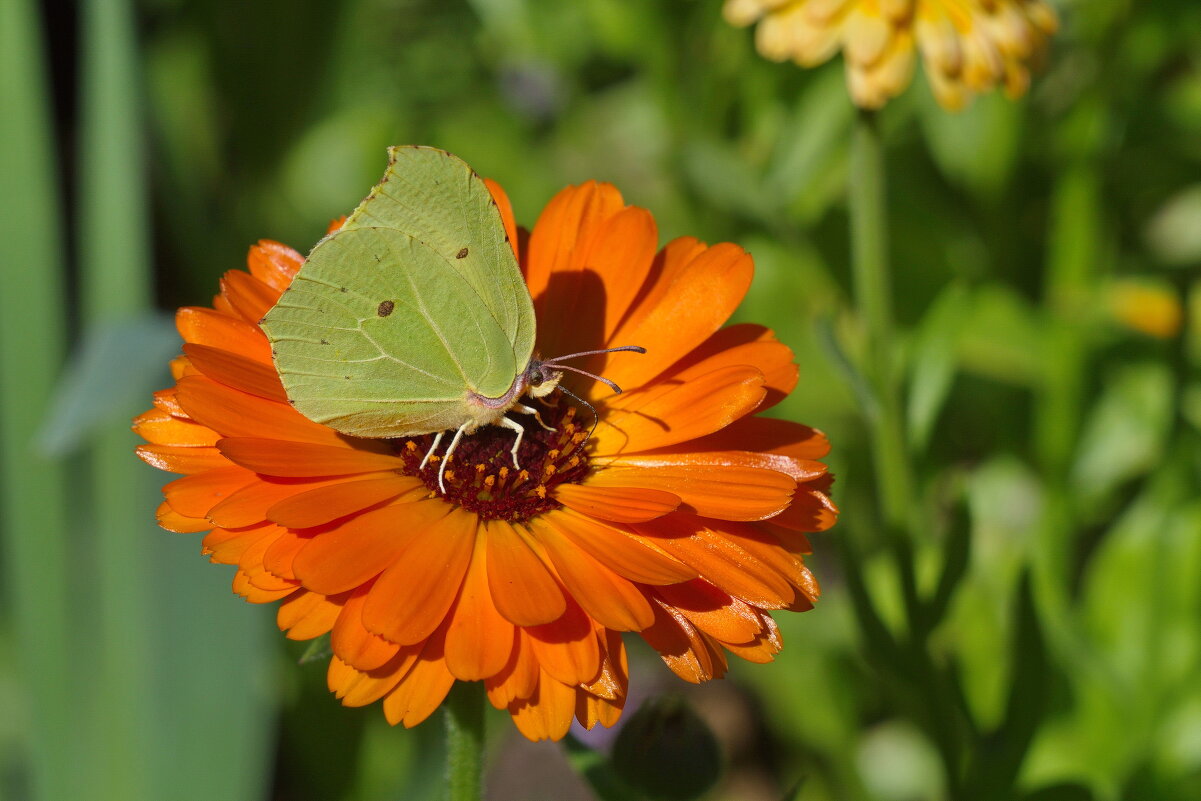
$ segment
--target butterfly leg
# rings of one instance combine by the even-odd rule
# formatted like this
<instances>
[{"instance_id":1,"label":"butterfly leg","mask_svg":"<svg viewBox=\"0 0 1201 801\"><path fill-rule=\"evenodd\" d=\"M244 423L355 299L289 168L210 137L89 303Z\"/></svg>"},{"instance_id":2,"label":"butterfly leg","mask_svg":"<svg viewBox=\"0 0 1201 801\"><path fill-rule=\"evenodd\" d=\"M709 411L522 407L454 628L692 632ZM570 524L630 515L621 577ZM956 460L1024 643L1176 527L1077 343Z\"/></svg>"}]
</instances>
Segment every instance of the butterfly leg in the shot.
<instances>
[{"instance_id":1,"label":"butterfly leg","mask_svg":"<svg viewBox=\"0 0 1201 801\"><path fill-rule=\"evenodd\" d=\"M509 410L532 415L541 427L548 431L554 432L556 429L547 425L541 420L539 411L533 407L521 404L516 404Z\"/></svg>"},{"instance_id":2,"label":"butterfly leg","mask_svg":"<svg viewBox=\"0 0 1201 801\"><path fill-rule=\"evenodd\" d=\"M423 471L433 454L435 453L441 442L445 432L443 431L436 434L432 444L426 453L418 468L418 472Z\"/></svg>"},{"instance_id":3,"label":"butterfly leg","mask_svg":"<svg viewBox=\"0 0 1201 801\"><path fill-rule=\"evenodd\" d=\"M524 435L525 429L517 422L506 417L502 417L496 424L502 427L507 428L516 432L516 437L511 452L513 462L516 468L520 469L517 453Z\"/></svg>"},{"instance_id":4,"label":"butterfly leg","mask_svg":"<svg viewBox=\"0 0 1201 801\"><path fill-rule=\"evenodd\" d=\"M454 453L467 430L470 426L470 423L465 423L457 429L455 435L442 460L439 466L439 471L438 480L439 488L443 495L446 494L444 482L445 468L451 457Z\"/></svg>"}]
</instances>

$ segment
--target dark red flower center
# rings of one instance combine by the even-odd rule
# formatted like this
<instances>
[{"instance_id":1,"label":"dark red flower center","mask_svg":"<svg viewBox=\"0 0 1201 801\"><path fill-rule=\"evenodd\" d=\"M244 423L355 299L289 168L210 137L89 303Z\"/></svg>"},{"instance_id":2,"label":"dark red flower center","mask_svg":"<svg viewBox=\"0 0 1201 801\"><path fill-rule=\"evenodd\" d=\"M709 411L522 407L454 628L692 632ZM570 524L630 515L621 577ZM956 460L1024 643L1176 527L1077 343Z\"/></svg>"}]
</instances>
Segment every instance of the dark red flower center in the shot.
<instances>
[{"instance_id":1,"label":"dark red flower center","mask_svg":"<svg viewBox=\"0 0 1201 801\"><path fill-rule=\"evenodd\" d=\"M537 400L529 404L539 409L541 419L551 430L544 429L531 415L509 413L510 417L525 428L515 467L511 452L517 432L494 425L485 426L474 433L463 437L455 453L447 460L440 454L432 456L422 471L418 468L433 441L433 434L395 440L394 445L407 464L404 473L420 478L435 496L442 496L438 483L438 470L444 470L445 500L478 515L483 520L500 519L519 522L562 506L554 497L554 487L566 482L579 482L589 471L585 442L589 427L578 421L576 409L564 402L554 404ZM445 449L452 432L447 432L442 444Z\"/></svg>"}]
</instances>

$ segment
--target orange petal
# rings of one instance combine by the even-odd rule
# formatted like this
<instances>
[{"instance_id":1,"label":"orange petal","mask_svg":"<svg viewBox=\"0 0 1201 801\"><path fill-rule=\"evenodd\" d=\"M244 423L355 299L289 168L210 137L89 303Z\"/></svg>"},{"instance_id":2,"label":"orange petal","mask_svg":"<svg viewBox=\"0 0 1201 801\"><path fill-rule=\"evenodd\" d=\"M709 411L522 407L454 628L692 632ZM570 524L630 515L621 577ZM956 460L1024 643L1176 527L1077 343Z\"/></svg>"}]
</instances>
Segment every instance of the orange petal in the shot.
<instances>
[{"instance_id":1,"label":"orange petal","mask_svg":"<svg viewBox=\"0 0 1201 801\"><path fill-rule=\"evenodd\" d=\"M615 455L627 451L642 451L669 446L709 434L752 412L760 403L765 393L763 375L754 367L738 366L719 369L686 382L657 384L629 392L606 401L593 441L597 456Z\"/></svg>"},{"instance_id":2,"label":"orange petal","mask_svg":"<svg viewBox=\"0 0 1201 801\"><path fill-rule=\"evenodd\" d=\"M214 529L202 539L202 550L204 554L209 555L212 561L224 564L237 564L244 552L262 537L274 536L276 527L266 524L239 530Z\"/></svg>"},{"instance_id":3,"label":"orange petal","mask_svg":"<svg viewBox=\"0 0 1201 801\"><path fill-rule=\"evenodd\" d=\"M226 467L186 476L164 485L163 492L168 504L179 514L193 518L205 518L211 508L233 492L245 486L254 479L254 474L239 467Z\"/></svg>"},{"instance_id":4,"label":"orange petal","mask_svg":"<svg viewBox=\"0 0 1201 801\"><path fill-rule=\"evenodd\" d=\"M764 374L767 393L761 408L769 408L787 396L795 387L799 374L791 349L778 341L771 330L759 325L743 323L719 329L672 367L667 375L689 370L709 371L719 367L742 364L755 366Z\"/></svg>"},{"instance_id":5,"label":"orange petal","mask_svg":"<svg viewBox=\"0 0 1201 801\"><path fill-rule=\"evenodd\" d=\"M196 447L213 446L220 438L220 434L205 426L180 418L157 409L153 409L134 418L133 430L144 439L155 445L186 447Z\"/></svg>"},{"instance_id":6,"label":"orange petal","mask_svg":"<svg viewBox=\"0 0 1201 801\"><path fill-rule=\"evenodd\" d=\"M685 616L698 629L724 642L746 643L754 639L762 632L762 623L759 614L753 607L733 597L707 582L699 579L685 583L655 588L654 593Z\"/></svg>"},{"instance_id":7,"label":"orange petal","mask_svg":"<svg viewBox=\"0 0 1201 801\"><path fill-rule=\"evenodd\" d=\"M277 626L286 633L286 637L295 640L306 640L321 636L331 630L340 612L341 606L335 599L342 596L328 597L324 595L300 589L283 601L277 612Z\"/></svg>"},{"instance_id":8,"label":"orange petal","mask_svg":"<svg viewBox=\"0 0 1201 801\"><path fill-rule=\"evenodd\" d=\"M696 571L645 540L631 535L628 531L567 510L554 514L554 525L569 539L615 573L632 581L654 585L669 584L688 580L697 576Z\"/></svg>"},{"instance_id":9,"label":"orange petal","mask_svg":"<svg viewBox=\"0 0 1201 801\"><path fill-rule=\"evenodd\" d=\"M186 414L178 404L175 387L157 391L153 393L153 398L154 406L160 410L174 416L186 418Z\"/></svg>"},{"instance_id":10,"label":"orange petal","mask_svg":"<svg viewBox=\"0 0 1201 801\"><path fill-rule=\"evenodd\" d=\"M275 290L277 296L289 286L294 276L302 265L304 260L300 254L291 248L274 241L263 239L249 249L247 261L249 269L252 275Z\"/></svg>"},{"instance_id":11,"label":"orange petal","mask_svg":"<svg viewBox=\"0 0 1201 801\"><path fill-rule=\"evenodd\" d=\"M237 564L242 570L257 575L260 571L266 573L263 563L263 558L268 548L276 542L280 536L287 534L286 530L274 525L268 525L257 530L267 532L265 536L257 537L238 555ZM279 577L271 577L271 580L256 581L256 586L265 587L279 587L283 586L279 581ZM219 551L224 556L228 556L229 544L224 544ZM218 555L215 550L214 556Z\"/></svg>"},{"instance_id":12,"label":"orange petal","mask_svg":"<svg viewBox=\"0 0 1201 801\"><path fill-rule=\"evenodd\" d=\"M233 389L202 376L192 376L181 379L177 385L179 402L194 421L220 432L224 437L252 437L343 446L345 440L332 429L310 421L286 404L271 401Z\"/></svg>"},{"instance_id":13,"label":"orange petal","mask_svg":"<svg viewBox=\"0 0 1201 801\"><path fill-rule=\"evenodd\" d=\"M258 322L277 301L280 293L243 270L229 270L220 280L221 292L237 313L247 322L257 326Z\"/></svg>"},{"instance_id":14,"label":"orange petal","mask_svg":"<svg viewBox=\"0 0 1201 801\"><path fill-rule=\"evenodd\" d=\"M342 517L355 513L405 494L426 494L427 490L421 481L413 477L392 473L385 476L330 484L292 495L271 506L266 513L266 518L289 528L305 528L322 525Z\"/></svg>"},{"instance_id":15,"label":"orange petal","mask_svg":"<svg viewBox=\"0 0 1201 801\"><path fill-rule=\"evenodd\" d=\"M750 285L753 269L752 258L739 247L730 243L721 243L696 253L694 240L686 240L678 251L681 256L690 256L687 261L667 261L651 287L611 338L613 343L642 345L648 349L646 355L635 357L622 353L608 355L601 367L604 375L624 387L637 387L650 382L703 342L723 325L741 301Z\"/></svg>"},{"instance_id":16,"label":"orange petal","mask_svg":"<svg viewBox=\"0 0 1201 801\"><path fill-rule=\"evenodd\" d=\"M626 699L624 695L615 700L611 700L595 696L582 690L576 690L576 698L575 717L586 730L592 730L598 723L607 728L612 727L620 718Z\"/></svg>"},{"instance_id":17,"label":"orange petal","mask_svg":"<svg viewBox=\"0 0 1201 801\"><path fill-rule=\"evenodd\" d=\"M430 638L414 666L385 698L383 704L385 716L391 725L402 724L407 728L411 728L424 720L435 711L445 698L455 680L447 668L443 656L443 629L438 634Z\"/></svg>"},{"instance_id":18,"label":"orange petal","mask_svg":"<svg viewBox=\"0 0 1201 801\"><path fill-rule=\"evenodd\" d=\"M335 656L331 660L327 674L327 686L346 707L359 707L378 701L394 688L412 669L426 644L401 648L395 656L381 667L370 671L360 671L347 664Z\"/></svg>"},{"instance_id":19,"label":"orange petal","mask_svg":"<svg viewBox=\"0 0 1201 801\"><path fill-rule=\"evenodd\" d=\"M512 701L508 709L517 728L528 739L535 741L547 739L557 741L563 738L569 730L575 709L575 688L558 682L544 671L540 675L536 692L530 698Z\"/></svg>"},{"instance_id":20,"label":"orange petal","mask_svg":"<svg viewBox=\"0 0 1201 801\"><path fill-rule=\"evenodd\" d=\"M156 514L156 519L159 525L166 530L178 533L194 533L208 531L213 528L213 524L205 518L193 518L182 515L175 511L165 501L159 505Z\"/></svg>"},{"instance_id":21,"label":"orange petal","mask_svg":"<svg viewBox=\"0 0 1201 801\"><path fill-rule=\"evenodd\" d=\"M576 601L567 595L566 611L561 617L550 623L526 628L530 646L542 669L560 681L572 686L593 681L599 674L601 667L601 656L598 644L594 635L591 621Z\"/></svg>"},{"instance_id":22,"label":"orange petal","mask_svg":"<svg viewBox=\"0 0 1201 801\"><path fill-rule=\"evenodd\" d=\"M607 568L576 545L558 530L552 523L537 518L530 521L530 527L544 547L567 590L589 616L607 627L621 631L636 631L653 624L653 613L645 596L636 586Z\"/></svg>"},{"instance_id":23,"label":"orange petal","mask_svg":"<svg viewBox=\"0 0 1201 801\"><path fill-rule=\"evenodd\" d=\"M296 587L285 587L278 589L262 589L254 585L252 574L246 571L240 570L235 575L232 584L233 591L248 602L259 604L271 603L286 597L294 591Z\"/></svg>"},{"instance_id":24,"label":"orange petal","mask_svg":"<svg viewBox=\"0 0 1201 801\"><path fill-rule=\"evenodd\" d=\"M544 295L553 274L570 271L572 267L572 253L580 239L590 235L594 227L623 208L625 203L616 188L609 184L591 181L579 186L568 187L557 193L545 207L535 225L528 244L527 269L527 284L535 304L536 316L542 321L544 306L561 301L554 292Z\"/></svg>"},{"instance_id":25,"label":"orange petal","mask_svg":"<svg viewBox=\"0 0 1201 801\"><path fill-rule=\"evenodd\" d=\"M273 401L286 402L287 396L276 371L271 367L229 351L205 345L185 344L182 349L192 364L207 377L231 388Z\"/></svg>"},{"instance_id":26,"label":"orange petal","mask_svg":"<svg viewBox=\"0 0 1201 801\"><path fill-rule=\"evenodd\" d=\"M776 471L756 468L712 465L698 466L682 465L663 462L646 466L635 466L623 459L596 473L590 478L591 485L652 488L672 493L681 499L680 510L718 519L742 521L763 520L779 513L788 506L796 485L792 477Z\"/></svg>"},{"instance_id":27,"label":"orange petal","mask_svg":"<svg viewBox=\"0 0 1201 801\"><path fill-rule=\"evenodd\" d=\"M506 521L494 520L486 522L481 534L488 539L487 565L489 589L497 610L507 619L519 626L529 626L550 622L565 613L566 605L559 587L518 529Z\"/></svg>"},{"instance_id":28,"label":"orange petal","mask_svg":"<svg viewBox=\"0 0 1201 801\"><path fill-rule=\"evenodd\" d=\"M656 518L675 510L680 505L680 497L661 490L636 487L597 486L586 484L563 483L555 491L555 497L568 508L592 517L619 522L640 522Z\"/></svg>"},{"instance_id":29,"label":"orange petal","mask_svg":"<svg viewBox=\"0 0 1201 801\"><path fill-rule=\"evenodd\" d=\"M429 529L440 522L451 508L440 501L395 504L348 519L330 530L318 534L293 560L293 570L306 588L327 594L348 591L379 575L391 565L413 540L427 535ZM369 614L368 627L372 628Z\"/></svg>"},{"instance_id":30,"label":"orange petal","mask_svg":"<svg viewBox=\"0 0 1201 801\"><path fill-rule=\"evenodd\" d=\"M218 442L218 450L231 461L256 472L280 477L312 477L359 474L387 470L404 469L404 460L392 454L364 449L368 447L387 447L382 442L379 446L369 445L360 440L354 440L355 447L326 445L250 437L224 438Z\"/></svg>"},{"instance_id":31,"label":"orange petal","mask_svg":"<svg viewBox=\"0 0 1201 801\"><path fill-rule=\"evenodd\" d=\"M509 662L514 646L514 626L496 608L489 591L487 562L488 536L476 536L472 557L448 626L445 647L445 656L448 669L458 679L467 681L485 679L501 673Z\"/></svg>"},{"instance_id":32,"label":"orange petal","mask_svg":"<svg viewBox=\"0 0 1201 801\"><path fill-rule=\"evenodd\" d=\"M219 526L226 528L238 528L266 521L266 510L284 498L315 488L343 483L346 479L341 477L321 480L308 480L258 476L259 480L233 493L209 512L209 519Z\"/></svg>"},{"instance_id":33,"label":"orange petal","mask_svg":"<svg viewBox=\"0 0 1201 801\"><path fill-rule=\"evenodd\" d=\"M137 447L135 452L139 457L152 466L168 472L192 474L208 470L231 467L230 462L216 447L193 447L165 445L143 445Z\"/></svg>"},{"instance_id":34,"label":"orange petal","mask_svg":"<svg viewBox=\"0 0 1201 801\"><path fill-rule=\"evenodd\" d=\"M401 646L367 630L362 623L362 611L369 592L367 584L352 592L344 605L332 631L331 644L334 653L347 664L361 671L368 671L382 667L398 653Z\"/></svg>"},{"instance_id":35,"label":"orange petal","mask_svg":"<svg viewBox=\"0 0 1201 801\"><path fill-rule=\"evenodd\" d=\"M528 698L535 692L540 671L529 644L529 638L521 628L516 628L512 651L508 662L501 672L485 680L485 687L491 704L498 709L504 709L515 700Z\"/></svg>"},{"instance_id":36,"label":"orange petal","mask_svg":"<svg viewBox=\"0 0 1201 801\"><path fill-rule=\"evenodd\" d=\"M586 729L591 729L598 723L607 727L614 725L620 717L628 691L628 668L624 644L619 633L611 630L599 629L597 634L604 656L601 676L594 682L577 689L575 716Z\"/></svg>"},{"instance_id":37,"label":"orange petal","mask_svg":"<svg viewBox=\"0 0 1201 801\"><path fill-rule=\"evenodd\" d=\"M836 522L839 511L830 498L823 492L800 485L789 508L772 519L772 523L790 529L803 532L817 532L826 530Z\"/></svg>"},{"instance_id":38,"label":"orange petal","mask_svg":"<svg viewBox=\"0 0 1201 801\"><path fill-rule=\"evenodd\" d=\"M743 525L731 523L722 523L716 533L731 541L782 576L795 588L804 590L808 586L817 587L812 574L800 559L786 549L781 547L777 538L759 526Z\"/></svg>"},{"instance_id":39,"label":"orange petal","mask_svg":"<svg viewBox=\"0 0 1201 801\"><path fill-rule=\"evenodd\" d=\"M208 309L197 307L183 307L176 314L176 325L185 342L210 346L245 356L268 366L272 365L269 343L258 327L239 318Z\"/></svg>"},{"instance_id":40,"label":"orange petal","mask_svg":"<svg viewBox=\"0 0 1201 801\"><path fill-rule=\"evenodd\" d=\"M294 582L298 580L293 569L294 558L313 539L310 535L288 530L276 540L263 555L263 565L266 570L276 576Z\"/></svg>"},{"instance_id":41,"label":"orange petal","mask_svg":"<svg viewBox=\"0 0 1201 801\"><path fill-rule=\"evenodd\" d=\"M410 644L429 637L443 622L461 587L473 549L479 520L475 515L437 501L431 501L407 506L440 505L450 512L431 526L414 526L420 533L406 539L406 546L369 591L363 614L364 624L371 630L399 644Z\"/></svg>"},{"instance_id":42,"label":"orange petal","mask_svg":"<svg viewBox=\"0 0 1201 801\"><path fill-rule=\"evenodd\" d=\"M704 453L749 452L763 455L784 456L812 471L816 461L827 455L830 449L828 439L821 431L790 421L747 415L716 432L672 448L661 449L654 453ZM792 474L791 469L776 468Z\"/></svg>"},{"instance_id":43,"label":"orange petal","mask_svg":"<svg viewBox=\"0 0 1201 801\"><path fill-rule=\"evenodd\" d=\"M738 471L770 471L790 477L793 482L810 482L826 474L827 468L824 463L775 454L747 451L717 451L685 452L698 440L669 448L660 449L651 453L623 455L609 466L614 468L633 467L670 473L703 473L708 472L723 473L723 480L734 480Z\"/></svg>"},{"instance_id":44,"label":"orange petal","mask_svg":"<svg viewBox=\"0 0 1201 801\"><path fill-rule=\"evenodd\" d=\"M557 264L545 294L541 297L537 312L540 330L548 332L543 343L544 353L557 356L593 349L613 333L640 289L654 259L658 236L653 217L645 209L625 207L608 217L579 231L579 236L567 256L567 261Z\"/></svg>"},{"instance_id":45,"label":"orange petal","mask_svg":"<svg viewBox=\"0 0 1201 801\"><path fill-rule=\"evenodd\" d=\"M721 653L710 645L708 640L679 612L657 600L653 603L657 620L653 626L640 632L640 636L659 653L665 664L681 678L692 683L699 683L723 676L726 670L725 660Z\"/></svg>"},{"instance_id":46,"label":"orange petal","mask_svg":"<svg viewBox=\"0 0 1201 801\"><path fill-rule=\"evenodd\" d=\"M635 530L678 559L692 567L704 578L728 593L760 608L784 608L794 600L795 592L785 577L727 537L707 527L704 520L683 515L672 515L649 523L633 525Z\"/></svg>"},{"instance_id":47,"label":"orange petal","mask_svg":"<svg viewBox=\"0 0 1201 801\"><path fill-rule=\"evenodd\" d=\"M722 646L741 659L757 664L766 664L772 662L781 649L777 644L766 638L759 638L749 643L742 644L738 643L722 643Z\"/></svg>"}]
</instances>

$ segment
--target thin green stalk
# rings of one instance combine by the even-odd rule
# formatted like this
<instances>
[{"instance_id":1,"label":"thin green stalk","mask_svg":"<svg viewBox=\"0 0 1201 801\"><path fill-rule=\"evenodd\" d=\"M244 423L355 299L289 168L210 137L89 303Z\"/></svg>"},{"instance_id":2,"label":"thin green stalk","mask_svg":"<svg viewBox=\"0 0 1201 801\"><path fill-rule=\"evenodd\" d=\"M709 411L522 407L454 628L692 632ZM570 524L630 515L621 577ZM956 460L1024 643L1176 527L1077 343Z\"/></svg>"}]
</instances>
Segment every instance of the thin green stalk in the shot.
<instances>
[{"instance_id":1,"label":"thin green stalk","mask_svg":"<svg viewBox=\"0 0 1201 801\"><path fill-rule=\"evenodd\" d=\"M78 741L70 735L79 720L73 668L80 663L73 645L67 516L68 478L64 463L50 461L33 447L33 439L50 404L65 352L66 319L60 199L57 192L58 176L52 155L54 132L50 123L37 5L27 0L0 3L0 109L0 196L8 200L0 217L0 267L5 289L0 294L0 509L4 599L10 602L24 697L28 700L30 718L23 747L28 758L29 797L35 801L76 798L86 794L70 766L79 763Z\"/></svg>"},{"instance_id":2,"label":"thin green stalk","mask_svg":"<svg viewBox=\"0 0 1201 801\"><path fill-rule=\"evenodd\" d=\"M479 801L482 797L482 773L484 754L485 728L484 707L485 699L483 682L456 682L449 695L446 707L447 763L447 782L449 789L449 801Z\"/></svg>"},{"instance_id":3,"label":"thin green stalk","mask_svg":"<svg viewBox=\"0 0 1201 801\"><path fill-rule=\"evenodd\" d=\"M854 129L851 154L850 211L853 277L856 303L867 333L866 374L874 389L875 405L866 411L871 427L871 442L880 506L889 541L899 561L902 584L911 613L918 609L909 541L911 511L914 507L913 485L906 443L892 308L884 153L876 116L871 112L860 112Z\"/></svg>"},{"instance_id":4,"label":"thin green stalk","mask_svg":"<svg viewBox=\"0 0 1201 801\"><path fill-rule=\"evenodd\" d=\"M878 501L889 551L901 585L909 629L903 641L890 645L897 656L880 660L885 672L906 684L897 707L925 728L941 753L948 790L954 796L958 790L963 716L952 686L931 659L925 639L929 631L926 609L917 589L912 541L915 500L913 475L907 443L893 316L884 149L875 113L863 111L858 116L853 133L849 197L854 291L858 311L867 334L863 370L873 390L873 404L864 410L869 422ZM859 613L861 623L876 624L878 638L884 637L865 593L861 593Z\"/></svg>"},{"instance_id":5,"label":"thin green stalk","mask_svg":"<svg viewBox=\"0 0 1201 801\"><path fill-rule=\"evenodd\" d=\"M1100 176L1094 146L1081 141L1080 151L1067 160L1053 190L1044 298L1047 311L1043 371L1034 422L1035 443L1046 490L1039 536L1035 540L1035 576L1040 604L1052 623L1062 622L1069 613L1073 563L1079 529L1079 512L1074 507L1070 476L1084 414L1090 355L1088 326L1083 323L1092 310L1099 275L1105 258ZM1087 129L1100 126L1095 121L1102 112L1095 104L1083 104L1077 112L1077 127ZM1052 632L1070 632L1071 626L1051 625Z\"/></svg>"}]
</instances>

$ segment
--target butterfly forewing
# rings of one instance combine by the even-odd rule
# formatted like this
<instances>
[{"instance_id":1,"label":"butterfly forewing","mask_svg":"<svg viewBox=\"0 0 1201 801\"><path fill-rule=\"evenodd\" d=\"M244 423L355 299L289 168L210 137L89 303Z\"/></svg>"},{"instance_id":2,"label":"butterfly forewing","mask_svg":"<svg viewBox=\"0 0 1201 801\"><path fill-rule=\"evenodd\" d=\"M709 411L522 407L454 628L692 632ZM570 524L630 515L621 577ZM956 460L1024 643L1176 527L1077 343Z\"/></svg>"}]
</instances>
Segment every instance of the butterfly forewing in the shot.
<instances>
[{"instance_id":1,"label":"butterfly forewing","mask_svg":"<svg viewBox=\"0 0 1201 801\"><path fill-rule=\"evenodd\" d=\"M368 437L404 436L455 428L469 420L465 397L470 391L495 398L505 394L532 355L534 328L532 305L504 231L500 215L483 181L463 161L435 149L406 147L391 149L387 175L338 231L317 245L291 285L262 323L290 401L304 415L349 434Z\"/></svg>"}]
</instances>

